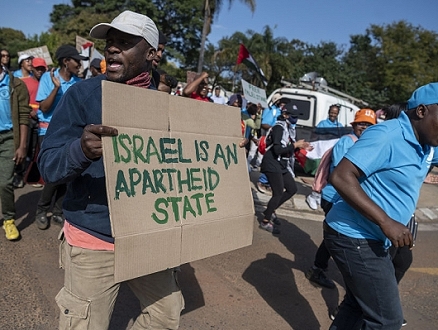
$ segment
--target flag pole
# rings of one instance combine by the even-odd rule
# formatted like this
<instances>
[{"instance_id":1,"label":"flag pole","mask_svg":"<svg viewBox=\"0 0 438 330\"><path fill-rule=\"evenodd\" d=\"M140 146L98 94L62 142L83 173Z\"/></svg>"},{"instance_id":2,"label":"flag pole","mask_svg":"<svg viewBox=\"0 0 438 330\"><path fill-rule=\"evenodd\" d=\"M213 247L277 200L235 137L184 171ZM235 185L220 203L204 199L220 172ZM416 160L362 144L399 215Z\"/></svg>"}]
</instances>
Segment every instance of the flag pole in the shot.
<instances>
[{"instance_id":1,"label":"flag pole","mask_svg":"<svg viewBox=\"0 0 438 330\"><path fill-rule=\"evenodd\" d=\"M234 94L235 90L235 83L236 75L237 65L235 65L234 68L233 72L232 87L232 91Z\"/></svg>"}]
</instances>

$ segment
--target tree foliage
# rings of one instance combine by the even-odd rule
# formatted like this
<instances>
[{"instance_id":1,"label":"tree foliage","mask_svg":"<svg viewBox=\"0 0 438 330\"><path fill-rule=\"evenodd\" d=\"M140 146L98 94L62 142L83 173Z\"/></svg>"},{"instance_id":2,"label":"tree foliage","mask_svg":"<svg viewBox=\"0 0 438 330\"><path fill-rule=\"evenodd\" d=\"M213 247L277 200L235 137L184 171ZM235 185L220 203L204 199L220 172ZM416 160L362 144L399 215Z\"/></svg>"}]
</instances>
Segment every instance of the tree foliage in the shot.
<instances>
[{"instance_id":1,"label":"tree foliage","mask_svg":"<svg viewBox=\"0 0 438 330\"><path fill-rule=\"evenodd\" d=\"M201 41L199 53L199 58L197 68L198 74L202 71L204 63L205 44L207 36L210 32L211 28L211 24L213 23L213 18L218 16L221 9L223 5L223 0L203 0L203 5L202 9L203 15L203 25L201 37ZM256 5L256 0L239 0L249 7L252 13L255 11ZM229 9L230 9L235 0L228 0L229 5Z\"/></svg>"},{"instance_id":2,"label":"tree foliage","mask_svg":"<svg viewBox=\"0 0 438 330\"><path fill-rule=\"evenodd\" d=\"M123 1L111 0L73 0L71 5L62 4L54 6L54 9L50 16L51 23L53 24L52 30L64 35L67 42L74 42L76 34L87 39L90 29L95 25L102 22L109 22L124 10L130 10L147 15L156 23L159 28L167 37L169 41L167 47L173 51L167 53L178 59L182 66L194 66L197 60L201 34L202 22L201 11L203 0L186 0L177 2L169 0L127 0ZM93 40L97 49L103 51L104 45L104 41L100 40Z\"/></svg>"},{"instance_id":3,"label":"tree foliage","mask_svg":"<svg viewBox=\"0 0 438 330\"><path fill-rule=\"evenodd\" d=\"M243 42L263 70L268 80L268 93L281 86L279 81L283 78L296 84L305 73L315 71L328 82L329 86L366 101L374 108L379 108L384 105L405 101L416 88L427 83L438 80L438 34L411 25L404 21L382 26L373 25L362 35L352 35L350 41L350 47L345 51L333 42L322 42L317 45L308 44L298 40L289 41L284 38L275 38L270 27L265 27L262 35L249 30L245 34L238 32L219 41L220 48L226 47L234 51L234 61L237 56L239 44ZM229 70L238 70L237 76L262 87L255 72L250 72L243 64Z\"/></svg>"},{"instance_id":4,"label":"tree foliage","mask_svg":"<svg viewBox=\"0 0 438 330\"><path fill-rule=\"evenodd\" d=\"M266 25L260 33L252 31L240 32L224 37L215 45L208 43L205 48L205 57L203 69L208 71L214 82L232 90L239 88L241 78L260 87L264 87L256 73L251 71L243 64L235 66L240 44L244 44L264 72L268 80L267 94L281 86L281 79L296 83L305 73L315 71L327 81L329 86L366 101L374 108L408 99L413 90L422 85L434 81L438 81L438 34L412 25L404 20L383 26L372 25L362 34L352 35L348 46L341 47L332 42L323 42L313 45L300 40L275 36L272 27ZM18 51L43 45L47 45L52 55L61 44L67 43L74 44L76 35L87 38L91 27L100 22L109 22L122 11L127 9L146 14L154 20L159 28L168 38L165 54L170 61L163 58L161 65L167 72L185 82L187 69L192 70L196 68L201 43L205 0L182 0L178 1L162 0L72 0L70 5L66 4L55 5L50 16L52 28L40 35L26 36L20 31L5 27L0 28L0 47L8 49L12 56L12 65L16 67ZM212 19L219 13L225 1L209 1ZM104 41L94 39L97 50L103 52ZM250 6L255 5L255 1L242 1ZM235 1L228 0L229 7Z\"/></svg>"}]
</instances>

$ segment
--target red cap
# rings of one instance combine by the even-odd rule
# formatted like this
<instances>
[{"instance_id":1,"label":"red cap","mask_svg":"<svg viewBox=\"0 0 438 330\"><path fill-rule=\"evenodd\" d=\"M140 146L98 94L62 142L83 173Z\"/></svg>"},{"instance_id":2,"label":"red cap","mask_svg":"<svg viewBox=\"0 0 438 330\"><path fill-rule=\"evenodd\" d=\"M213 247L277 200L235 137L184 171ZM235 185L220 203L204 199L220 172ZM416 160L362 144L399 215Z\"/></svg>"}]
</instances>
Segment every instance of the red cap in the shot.
<instances>
[{"instance_id":1,"label":"red cap","mask_svg":"<svg viewBox=\"0 0 438 330\"><path fill-rule=\"evenodd\" d=\"M46 68L47 70L47 65L44 59L42 58L33 58L32 62L32 66L34 67L38 67L42 66Z\"/></svg>"}]
</instances>

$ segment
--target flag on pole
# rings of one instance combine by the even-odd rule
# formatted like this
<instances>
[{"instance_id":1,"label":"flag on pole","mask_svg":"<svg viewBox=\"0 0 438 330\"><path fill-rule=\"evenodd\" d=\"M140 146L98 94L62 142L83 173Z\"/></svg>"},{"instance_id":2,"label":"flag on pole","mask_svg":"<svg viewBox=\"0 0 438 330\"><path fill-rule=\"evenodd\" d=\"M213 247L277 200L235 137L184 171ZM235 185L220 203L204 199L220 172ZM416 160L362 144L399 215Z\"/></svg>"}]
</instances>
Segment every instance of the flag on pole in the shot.
<instances>
[{"instance_id":1,"label":"flag on pole","mask_svg":"<svg viewBox=\"0 0 438 330\"><path fill-rule=\"evenodd\" d=\"M240 47L238 56L237 60L237 64L243 63L244 64L249 68L255 70L260 76L265 86L267 86L268 82L263 72L254 59L243 44L240 44Z\"/></svg>"}]
</instances>

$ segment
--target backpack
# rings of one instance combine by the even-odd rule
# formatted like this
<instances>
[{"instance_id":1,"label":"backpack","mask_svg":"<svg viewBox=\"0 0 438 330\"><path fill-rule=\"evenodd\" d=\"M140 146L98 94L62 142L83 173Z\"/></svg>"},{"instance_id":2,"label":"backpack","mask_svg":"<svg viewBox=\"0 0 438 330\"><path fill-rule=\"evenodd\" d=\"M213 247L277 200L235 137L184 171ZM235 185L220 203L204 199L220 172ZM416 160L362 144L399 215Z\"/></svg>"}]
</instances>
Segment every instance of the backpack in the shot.
<instances>
[{"instance_id":1,"label":"backpack","mask_svg":"<svg viewBox=\"0 0 438 330\"><path fill-rule=\"evenodd\" d=\"M312 190L316 192L320 193L327 184L330 173L330 167L332 162L333 146L326 151L323 155L321 159L316 172L314 181L312 185ZM353 141L356 142L358 138L353 134L348 134Z\"/></svg>"},{"instance_id":2,"label":"backpack","mask_svg":"<svg viewBox=\"0 0 438 330\"><path fill-rule=\"evenodd\" d=\"M278 121L271 127L270 127L265 136L262 136L259 141L258 148L259 153L263 155L271 148L273 143L272 138L272 134L271 134L273 127L278 126L282 126L283 130L287 129L287 133L282 134L288 134L289 138L289 141L295 141L295 134L291 135L291 133L290 129L285 126L287 124L283 124L283 121Z\"/></svg>"},{"instance_id":3,"label":"backpack","mask_svg":"<svg viewBox=\"0 0 438 330\"><path fill-rule=\"evenodd\" d=\"M271 134L272 127L270 127L266 134L266 135L260 137L258 145L258 152L263 155L265 154L267 150L269 150L270 147L272 143L272 138L270 132Z\"/></svg>"}]
</instances>

